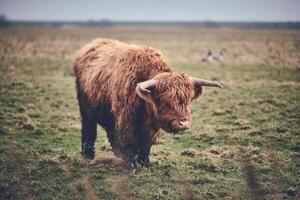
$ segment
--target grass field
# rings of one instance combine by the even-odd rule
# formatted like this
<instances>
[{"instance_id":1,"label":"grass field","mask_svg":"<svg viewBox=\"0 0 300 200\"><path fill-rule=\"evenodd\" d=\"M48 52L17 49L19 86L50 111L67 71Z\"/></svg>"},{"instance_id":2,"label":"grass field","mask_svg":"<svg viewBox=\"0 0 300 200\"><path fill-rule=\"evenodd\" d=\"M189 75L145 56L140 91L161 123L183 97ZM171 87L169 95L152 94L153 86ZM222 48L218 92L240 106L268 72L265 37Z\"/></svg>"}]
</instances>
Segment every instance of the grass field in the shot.
<instances>
[{"instance_id":1,"label":"grass field","mask_svg":"<svg viewBox=\"0 0 300 200\"><path fill-rule=\"evenodd\" d=\"M103 29L56 29L13 28L0 30L0 199L175 199L300 199L300 193L300 31L244 30L186 30L182 29L164 30L153 29L141 30L121 28ZM115 38L125 42L148 45L160 49L169 59L170 64L177 70L191 75L223 82L225 86L224 90L214 89L207 89L204 96L192 104L193 125L190 129L179 135L164 134L151 149L151 167L140 169L134 174L128 174L123 170L121 161L113 157L103 129L99 128L96 146L96 159L92 161L83 160L80 155L81 145L79 108L76 101L75 84L72 69L74 53L83 45L96 37L104 37ZM215 52L226 48L224 63L203 63L200 58L208 48Z\"/></svg>"}]
</instances>

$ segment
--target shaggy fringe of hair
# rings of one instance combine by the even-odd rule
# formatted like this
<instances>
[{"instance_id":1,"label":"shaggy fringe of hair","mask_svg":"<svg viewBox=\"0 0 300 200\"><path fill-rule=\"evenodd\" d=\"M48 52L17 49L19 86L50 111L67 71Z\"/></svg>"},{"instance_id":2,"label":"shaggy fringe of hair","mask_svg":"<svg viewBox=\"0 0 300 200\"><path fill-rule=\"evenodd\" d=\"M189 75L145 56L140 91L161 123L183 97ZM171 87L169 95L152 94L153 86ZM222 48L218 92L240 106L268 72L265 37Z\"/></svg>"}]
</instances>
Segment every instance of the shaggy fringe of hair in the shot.
<instances>
[{"instance_id":1,"label":"shaggy fringe of hair","mask_svg":"<svg viewBox=\"0 0 300 200\"><path fill-rule=\"evenodd\" d=\"M155 97L156 104L160 104L157 102L167 102L167 105L160 105L160 108L157 110L166 111L166 113L161 113L165 116L168 115L167 119L172 119L175 115L176 117L181 116L185 116L190 113L186 109L190 103L191 99L195 96L194 87L188 76L182 73L161 73L154 78L157 80L156 88L157 94L154 95ZM163 109L164 106L171 107L168 109Z\"/></svg>"}]
</instances>

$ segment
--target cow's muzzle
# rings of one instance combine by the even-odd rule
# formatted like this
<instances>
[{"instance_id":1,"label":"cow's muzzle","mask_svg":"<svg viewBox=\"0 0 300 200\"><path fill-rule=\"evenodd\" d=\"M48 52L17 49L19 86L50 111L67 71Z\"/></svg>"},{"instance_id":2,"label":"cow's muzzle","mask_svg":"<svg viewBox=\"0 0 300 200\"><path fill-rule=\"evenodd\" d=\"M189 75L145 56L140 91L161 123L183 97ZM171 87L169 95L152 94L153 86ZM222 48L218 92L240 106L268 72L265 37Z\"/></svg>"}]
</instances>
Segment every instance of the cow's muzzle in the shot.
<instances>
[{"instance_id":1,"label":"cow's muzzle","mask_svg":"<svg viewBox=\"0 0 300 200\"><path fill-rule=\"evenodd\" d=\"M191 124L189 121L185 120L174 120L170 122L169 121L170 130L172 131L169 131L174 133L178 132L183 131L189 128L190 128L190 124Z\"/></svg>"},{"instance_id":2,"label":"cow's muzzle","mask_svg":"<svg viewBox=\"0 0 300 200\"><path fill-rule=\"evenodd\" d=\"M183 130L191 128L190 127L190 122L188 121L179 121L180 129Z\"/></svg>"}]
</instances>

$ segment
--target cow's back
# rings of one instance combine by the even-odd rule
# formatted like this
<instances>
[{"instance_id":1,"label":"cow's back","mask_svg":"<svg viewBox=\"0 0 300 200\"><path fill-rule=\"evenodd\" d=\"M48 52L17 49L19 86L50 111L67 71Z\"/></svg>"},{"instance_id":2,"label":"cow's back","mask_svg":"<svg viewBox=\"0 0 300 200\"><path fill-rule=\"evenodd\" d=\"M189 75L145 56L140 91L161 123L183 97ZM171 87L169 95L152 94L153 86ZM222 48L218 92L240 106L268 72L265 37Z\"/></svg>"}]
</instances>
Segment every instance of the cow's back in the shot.
<instances>
[{"instance_id":1,"label":"cow's back","mask_svg":"<svg viewBox=\"0 0 300 200\"><path fill-rule=\"evenodd\" d=\"M135 45L123 43L116 40L98 38L83 47L77 54L75 62L74 71L81 90L85 93L92 105L96 105L105 100L113 103L112 107L124 106L130 95L134 92L134 88L137 82L146 80L151 77L151 74L154 75L161 72L172 71L172 70L167 64L162 54L154 48Z\"/></svg>"},{"instance_id":2,"label":"cow's back","mask_svg":"<svg viewBox=\"0 0 300 200\"><path fill-rule=\"evenodd\" d=\"M114 84L115 77L118 72L119 65L117 64L119 60L128 48L129 45L114 40L98 38L89 43L82 48L76 55L74 67L74 71L79 89L83 91L88 98L91 104L95 105L100 103L101 99L106 98L110 98L109 95L111 93L109 90L111 84Z\"/></svg>"}]
</instances>

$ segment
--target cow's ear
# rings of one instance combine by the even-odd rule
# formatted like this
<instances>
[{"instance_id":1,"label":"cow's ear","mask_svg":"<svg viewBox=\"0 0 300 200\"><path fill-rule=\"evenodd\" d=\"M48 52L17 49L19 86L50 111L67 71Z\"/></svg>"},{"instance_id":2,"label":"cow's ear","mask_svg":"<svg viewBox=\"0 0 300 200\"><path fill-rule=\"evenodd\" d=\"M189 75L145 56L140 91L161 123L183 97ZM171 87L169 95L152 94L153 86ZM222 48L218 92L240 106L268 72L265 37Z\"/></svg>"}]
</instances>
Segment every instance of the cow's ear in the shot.
<instances>
[{"instance_id":1,"label":"cow's ear","mask_svg":"<svg viewBox=\"0 0 300 200\"><path fill-rule=\"evenodd\" d=\"M156 82L156 80L151 79L143 82L138 83L135 90L139 97L140 97L146 101L148 101L151 96L151 90L155 88Z\"/></svg>"},{"instance_id":2,"label":"cow's ear","mask_svg":"<svg viewBox=\"0 0 300 200\"><path fill-rule=\"evenodd\" d=\"M153 92L151 91L153 88L154 87L148 88L150 87L144 88L142 84L139 83L139 85L138 83L135 90L137 95L142 99L149 103L152 103L154 101L153 98Z\"/></svg>"},{"instance_id":3,"label":"cow's ear","mask_svg":"<svg viewBox=\"0 0 300 200\"><path fill-rule=\"evenodd\" d=\"M151 91L149 89L149 93L148 91L144 91L137 87L136 88L136 92L139 97L145 101L149 103L153 101L153 99Z\"/></svg>"},{"instance_id":4,"label":"cow's ear","mask_svg":"<svg viewBox=\"0 0 300 200\"><path fill-rule=\"evenodd\" d=\"M152 105L153 109L154 112L157 113L157 108L154 99L152 90L155 88L155 81L149 80L149 81L138 83L135 90L137 95L142 99L148 103Z\"/></svg>"},{"instance_id":5,"label":"cow's ear","mask_svg":"<svg viewBox=\"0 0 300 200\"><path fill-rule=\"evenodd\" d=\"M195 85L194 86L194 95L192 99L193 100L197 99L198 97L202 95L204 91L204 87L203 86Z\"/></svg>"}]
</instances>

